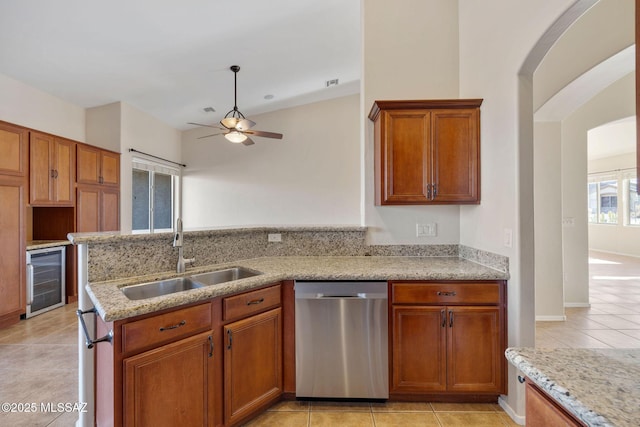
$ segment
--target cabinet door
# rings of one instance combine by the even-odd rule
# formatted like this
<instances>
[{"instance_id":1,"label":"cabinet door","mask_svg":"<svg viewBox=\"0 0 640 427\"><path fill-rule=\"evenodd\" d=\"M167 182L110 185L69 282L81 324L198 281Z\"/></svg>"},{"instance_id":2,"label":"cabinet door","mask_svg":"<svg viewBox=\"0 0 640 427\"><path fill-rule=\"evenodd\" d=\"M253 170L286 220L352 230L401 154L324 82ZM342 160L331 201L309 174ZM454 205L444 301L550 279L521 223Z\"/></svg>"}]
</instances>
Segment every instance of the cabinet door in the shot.
<instances>
[{"instance_id":1,"label":"cabinet door","mask_svg":"<svg viewBox=\"0 0 640 427\"><path fill-rule=\"evenodd\" d=\"M282 323L281 307L273 310L229 324L224 327L226 346L224 361L224 410L225 425L231 425L249 416L266 405L278 399L282 392L283 381L282 372Z\"/></svg>"},{"instance_id":2,"label":"cabinet door","mask_svg":"<svg viewBox=\"0 0 640 427\"><path fill-rule=\"evenodd\" d=\"M124 378L124 425L128 427L165 426L169 427L180 426L213 426L213 344L211 332L198 335L123 360Z\"/></svg>"},{"instance_id":3,"label":"cabinet door","mask_svg":"<svg viewBox=\"0 0 640 427\"><path fill-rule=\"evenodd\" d=\"M119 189L104 188L100 190L100 231L116 231L120 229L119 215L120 209L119 203L120 197L120 193Z\"/></svg>"},{"instance_id":4,"label":"cabinet door","mask_svg":"<svg viewBox=\"0 0 640 427\"><path fill-rule=\"evenodd\" d=\"M54 159L53 168L54 172L53 187L54 202L58 205L64 205L73 206L75 201L75 190L74 192L76 161L76 144L72 141L55 138L54 144Z\"/></svg>"},{"instance_id":5,"label":"cabinet door","mask_svg":"<svg viewBox=\"0 0 640 427\"><path fill-rule=\"evenodd\" d=\"M100 160L101 170L100 177L99 179L101 184L113 186L119 186L120 170L120 155L118 154L105 151L102 151Z\"/></svg>"},{"instance_id":6,"label":"cabinet door","mask_svg":"<svg viewBox=\"0 0 640 427\"><path fill-rule=\"evenodd\" d=\"M461 203L479 203L480 198L479 173L480 158L479 153L479 109L462 109L458 110L433 110L432 115L432 147L433 159L431 176L429 180L432 184L433 202L438 203L450 202Z\"/></svg>"},{"instance_id":7,"label":"cabinet door","mask_svg":"<svg viewBox=\"0 0 640 427\"><path fill-rule=\"evenodd\" d=\"M431 113L427 110L395 110L383 113L379 135L381 139L379 148L380 162L380 169L379 186L381 194L377 195L380 199L380 204L421 204L429 201L427 191L429 180L431 156L429 142Z\"/></svg>"},{"instance_id":8,"label":"cabinet door","mask_svg":"<svg viewBox=\"0 0 640 427\"><path fill-rule=\"evenodd\" d=\"M23 177L27 175L28 139L28 132L26 129L0 122L0 153L3 153L0 157L0 175L7 175Z\"/></svg>"},{"instance_id":9,"label":"cabinet door","mask_svg":"<svg viewBox=\"0 0 640 427\"><path fill-rule=\"evenodd\" d=\"M101 150L94 147L77 144L77 182L80 184L100 184L100 164L101 160L100 155Z\"/></svg>"},{"instance_id":10,"label":"cabinet door","mask_svg":"<svg viewBox=\"0 0 640 427\"><path fill-rule=\"evenodd\" d=\"M502 369L504 358L500 336L500 312L498 307L455 307L447 307L448 315L447 328L448 364L447 368L448 384L448 389L452 391L485 392L502 393L503 389Z\"/></svg>"},{"instance_id":11,"label":"cabinet door","mask_svg":"<svg viewBox=\"0 0 640 427\"><path fill-rule=\"evenodd\" d=\"M26 265L25 256L25 195L26 187L23 179L9 178L0 177L0 200L3 204L0 213L0 325L5 320L9 323L17 323L20 314L25 312L25 291L26 287L25 278ZM15 319L2 319L2 316L15 316Z\"/></svg>"},{"instance_id":12,"label":"cabinet door","mask_svg":"<svg viewBox=\"0 0 640 427\"><path fill-rule=\"evenodd\" d=\"M49 204L53 198L53 188L52 183L54 176L54 171L52 167L54 154L53 138L52 136L34 132L30 132L30 202L32 205L45 204Z\"/></svg>"},{"instance_id":13,"label":"cabinet door","mask_svg":"<svg viewBox=\"0 0 640 427\"><path fill-rule=\"evenodd\" d=\"M95 186L78 186L77 191L76 222L76 232L95 232L100 230L100 189Z\"/></svg>"},{"instance_id":14,"label":"cabinet door","mask_svg":"<svg viewBox=\"0 0 640 427\"><path fill-rule=\"evenodd\" d=\"M392 365L392 392L415 392L442 391L446 389L446 314L445 307L437 306L405 307L393 306L393 342Z\"/></svg>"},{"instance_id":15,"label":"cabinet door","mask_svg":"<svg viewBox=\"0 0 640 427\"><path fill-rule=\"evenodd\" d=\"M526 411L526 427L578 427L583 425L558 405L550 398L527 380L526 387L526 403L525 407Z\"/></svg>"}]
</instances>

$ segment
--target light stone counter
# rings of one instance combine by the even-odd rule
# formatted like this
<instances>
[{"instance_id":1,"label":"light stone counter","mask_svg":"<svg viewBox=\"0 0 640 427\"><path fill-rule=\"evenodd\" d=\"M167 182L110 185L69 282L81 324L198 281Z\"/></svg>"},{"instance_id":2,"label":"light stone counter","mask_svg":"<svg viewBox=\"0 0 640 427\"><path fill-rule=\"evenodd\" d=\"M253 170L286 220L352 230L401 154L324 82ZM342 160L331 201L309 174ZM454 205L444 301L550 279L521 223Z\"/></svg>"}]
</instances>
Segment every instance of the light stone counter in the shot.
<instances>
[{"instance_id":1,"label":"light stone counter","mask_svg":"<svg viewBox=\"0 0 640 427\"><path fill-rule=\"evenodd\" d=\"M34 240L32 241L27 241L26 246L26 250L33 250L61 246L72 245L71 241L67 240Z\"/></svg>"},{"instance_id":2,"label":"light stone counter","mask_svg":"<svg viewBox=\"0 0 640 427\"><path fill-rule=\"evenodd\" d=\"M152 281L179 276L174 273L163 273L87 284L86 289L100 316L107 322L148 313L197 301L248 290L257 287L287 279L310 280L507 280L509 276L507 272L498 270L458 257L365 256L313 256L283 257L264 257L189 269L186 275L238 266L255 270L264 273L258 276L143 300L132 301L125 297L120 288L127 285Z\"/></svg>"},{"instance_id":3,"label":"light stone counter","mask_svg":"<svg viewBox=\"0 0 640 427\"><path fill-rule=\"evenodd\" d=\"M640 349L574 349L508 348L505 354L508 360L543 390L556 400L562 407L589 426L601 426L636 427L640 425Z\"/></svg>"}]
</instances>

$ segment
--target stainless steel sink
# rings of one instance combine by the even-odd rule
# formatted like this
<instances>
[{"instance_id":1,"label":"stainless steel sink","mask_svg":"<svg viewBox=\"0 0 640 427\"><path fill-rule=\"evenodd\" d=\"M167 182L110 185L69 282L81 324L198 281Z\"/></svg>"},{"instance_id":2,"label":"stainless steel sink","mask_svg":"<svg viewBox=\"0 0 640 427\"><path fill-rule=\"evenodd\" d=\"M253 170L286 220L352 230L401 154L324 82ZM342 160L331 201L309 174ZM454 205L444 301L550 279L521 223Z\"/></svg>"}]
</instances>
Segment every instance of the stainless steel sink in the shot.
<instances>
[{"instance_id":1,"label":"stainless steel sink","mask_svg":"<svg viewBox=\"0 0 640 427\"><path fill-rule=\"evenodd\" d=\"M263 273L240 267L233 267L233 268L192 275L191 279L204 285L208 286L255 276L262 274Z\"/></svg>"},{"instance_id":2,"label":"stainless steel sink","mask_svg":"<svg viewBox=\"0 0 640 427\"><path fill-rule=\"evenodd\" d=\"M181 277L177 278L169 279L159 281L140 284L123 287L121 289L125 296L131 300L137 300L166 295L182 291L194 289L203 287L203 284L195 281L188 277Z\"/></svg>"}]
</instances>

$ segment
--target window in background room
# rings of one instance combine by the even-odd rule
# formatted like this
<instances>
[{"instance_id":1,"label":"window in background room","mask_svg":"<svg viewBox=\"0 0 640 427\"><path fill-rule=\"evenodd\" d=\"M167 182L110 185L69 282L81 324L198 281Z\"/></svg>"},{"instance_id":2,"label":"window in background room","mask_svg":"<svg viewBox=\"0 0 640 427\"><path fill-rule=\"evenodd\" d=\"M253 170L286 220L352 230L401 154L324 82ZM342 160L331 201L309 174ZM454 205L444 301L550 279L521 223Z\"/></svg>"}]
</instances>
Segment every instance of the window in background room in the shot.
<instances>
[{"instance_id":1,"label":"window in background room","mask_svg":"<svg viewBox=\"0 0 640 427\"><path fill-rule=\"evenodd\" d=\"M148 233L173 231L173 226L175 222L175 213L177 209L177 199L176 195L179 181L179 170L145 160L133 159L132 184L132 232L137 233Z\"/></svg>"},{"instance_id":2,"label":"window in background room","mask_svg":"<svg viewBox=\"0 0 640 427\"><path fill-rule=\"evenodd\" d=\"M640 225L640 197L637 192L638 181L636 177L628 180L629 212L628 210L629 218L628 225Z\"/></svg>"},{"instance_id":3,"label":"window in background room","mask_svg":"<svg viewBox=\"0 0 640 427\"><path fill-rule=\"evenodd\" d=\"M615 180L611 180L607 181L602 181L598 183L599 188L600 208L599 223L610 223L614 224L618 222L618 182Z\"/></svg>"}]
</instances>

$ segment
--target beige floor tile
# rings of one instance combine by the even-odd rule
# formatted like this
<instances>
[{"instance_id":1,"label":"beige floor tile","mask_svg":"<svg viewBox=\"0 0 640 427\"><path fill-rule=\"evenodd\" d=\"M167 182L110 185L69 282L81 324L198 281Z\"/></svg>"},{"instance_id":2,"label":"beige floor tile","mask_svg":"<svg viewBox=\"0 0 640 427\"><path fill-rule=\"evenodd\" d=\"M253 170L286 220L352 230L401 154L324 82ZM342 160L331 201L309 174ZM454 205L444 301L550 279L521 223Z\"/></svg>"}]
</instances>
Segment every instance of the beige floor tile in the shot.
<instances>
[{"instance_id":1,"label":"beige floor tile","mask_svg":"<svg viewBox=\"0 0 640 427\"><path fill-rule=\"evenodd\" d=\"M431 404L435 412L503 412L502 408L496 403L441 403L433 402Z\"/></svg>"},{"instance_id":2,"label":"beige floor tile","mask_svg":"<svg viewBox=\"0 0 640 427\"><path fill-rule=\"evenodd\" d=\"M372 412L433 412L433 409L430 403L422 402L388 402L384 403L372 403L371 408Z\"/></svg>"},{"instance_id":3,"label":"beige floor tile","mask_svg":"<svg viewBox=\"0 0 640 427\"><path fill-rule=\"evenodd\" d=\"M632 330L619 330L619 332L629 336L636 339L640 340L640 330L636 329Z\"/></svg>"},{"instance_id":4,"label":"beige floor tile","mask_svg":"<svg viewBox=\"0 0 640 427\"><path fill-rule=\"evenodd\" d=\"M309 402L305 401L282 401L277 403L268 409L268 411L304 411L308 412L310 407Z\"/></svg>"},{"instance_id":5,"label":"beige floor tile","mask_svg":"<svg viewBox=\"0 0 640 427\"><path fill-rule=\"evenodd\" d=\"M611 329L640 329L640 324L634 322L623 318L617 315L590 315L589 319L606 326Z\"/></svg>"},{"instance_id":6,"label":"beige floor tile","mask_svg":"<svg viewBox=\"0 0 640 427\"><path fill-rule=\"evenodd\" d=\"M252 427L307 427L309 424L309 412L293 412L289 411L287 412L265 412L244 425Z\"/></svg>"},{"instance_id":7,"label":"beige floor tile","mask_svg":"<svg viewBox=\"0 0 640 427\"><path fill-rule=\"evenodd\" d=\"M312 401L310 405L311 412L332 411L338 411L361 412L371 412L371 404L366 402L353 402L331 401Z\"/></svg>"},{"instance_id":8,"label":"beige floor tile","mask_svg":"<svg viewBox=\"0 0 640 427\"><path fill-rule=\"evenodd\" d=\"M616 330L588 330L590 331L585 331L585 333L609 345L614 348L640 348L640 340L631 337L627 335Z\"/></svg>"},{"instance_id":9,"label":"beige floor tile","mask_svg":"<svg viewBox=\"0 0 640 427\"><path fill-rule=\"evenodd\" d=\"M333 427L337 426L346 427L373 427L374 425L373 416L371 412L337 412L323 411L315 412L311 411L309 427Z\"/></svg>"},{"instance_id":10,"label":"beige floor tile","mask_svg":"<svg viewBox=\"0 0 640 427\"><path fill-rule=\"evenodd\" d=\"M522 427L522 426L515 422L510 416L505 413L499 415L504 424L509 427Z\"/></svg>"},{"instance_id":11,"label":"beige floor tile","mask_svg":"<svg viewBox=\"0 0 640 427\"><path fill-rule=\"evenodd\" d=\"M409 413L395 413L392 412L388 413L374 413L373 416L375 424L375 427L397 427L401 426L422 427L440 427L440 425L435 414L433 413L419 413L415 412Z\"/></svg>"},{"instance_id":12,"label":"beige floor tile","mask_svg":"<svg viewBox=\"0 0 640 427\"><path fill-rule=\"evenodd\" d=\"M502 414L497 413L463 412L465 413L453 412L437 412L436 415L442 427L493 427L504 426L505 424L502 418Z\"/></svg>"}]
</instances>

